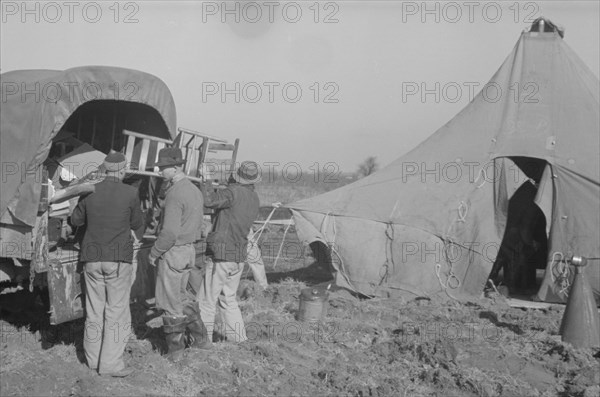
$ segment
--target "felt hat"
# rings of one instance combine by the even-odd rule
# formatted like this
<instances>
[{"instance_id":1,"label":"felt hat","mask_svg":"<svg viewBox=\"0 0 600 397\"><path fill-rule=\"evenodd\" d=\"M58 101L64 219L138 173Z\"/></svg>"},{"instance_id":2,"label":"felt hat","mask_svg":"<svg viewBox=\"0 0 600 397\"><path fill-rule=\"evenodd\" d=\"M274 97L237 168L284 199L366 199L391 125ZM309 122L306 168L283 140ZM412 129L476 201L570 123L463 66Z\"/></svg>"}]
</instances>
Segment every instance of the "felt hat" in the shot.
<instances>
[{"instance_id":1,"label":"felt hat","mask_svg":"<svg viewBox=\"0 0 600 397\"><path fill-rule=\"evenodd\" d=\"M233 176L236 181L241 184L253 184L257 183L261 181L261 171L257 163L253 161L243 161L237 171Z\"/></svg>"},{"instance_id":2,"label":"felt hat","mask_svg":"<svg viewBox=\"0 0 600 397\"><path fill-rule=\"evenodd\" d=\"M176 166L184 164L186 162L183 158L181 150L178 148L164 148L159 151L158 157L158 161L153 165L159 167Z\"/></svg>"}]
</instances>

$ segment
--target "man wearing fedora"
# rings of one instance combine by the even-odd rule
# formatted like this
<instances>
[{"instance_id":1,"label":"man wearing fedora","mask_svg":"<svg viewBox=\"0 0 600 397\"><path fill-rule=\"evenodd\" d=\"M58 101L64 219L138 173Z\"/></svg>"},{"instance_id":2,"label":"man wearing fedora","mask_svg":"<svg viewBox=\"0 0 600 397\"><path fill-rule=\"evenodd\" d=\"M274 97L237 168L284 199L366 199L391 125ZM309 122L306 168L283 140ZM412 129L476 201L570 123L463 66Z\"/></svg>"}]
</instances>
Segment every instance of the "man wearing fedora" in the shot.
<instances>
[{"instance_id":1,"label":"man wearing fedora","mask_svg":"<svg viewBox=\"0 0 600 397\"><path fill-rule=\"evenodd\" d=\"M163 311L163 329L168 347L168 360L175 361L181 360L186 342L185 333L187 329L191 338L190 347L197 348L207 348L211 346L206 339L206 329L200 317L195 299L187 294L186 289L191 268L195 263L196 251L193 243L200 239L203 216L203 197L201 192L186 176L183 171L184 160L180 148L164 148L159 152L158 161L155 165L159 167L160 173L167 183L166 193L158 237L149 254L149 263L158 267L155 294L157 307Z\"/></svg>"},{"instance_id":2,"label":"man wearing fedora","mask_svg":"<svg viewBox=\"0 0 600 397\"><path fill-rule=\"evenodd\" d=\"M199 306L202 319L207 328L209 340L212 340L216 307L219 306L225 328L224 336L230 336L237 342L242 342L247 339L244 322L238 304L236 295L247 254L248 235L253 224L257 217L259 209L259 199L257 194L254 190L254 184L260 181L260 171L257 163L248 161L242 163L233 177L234 181L225 188L211 193L203 192L205 196L205 206L217 210L216 217L213 227L207 238L207 249L206 272L199 293Z\"/></svg>"},{"instance_id":3,"label":"man wearing fedora","mask_svg":"<svg viewBox=\"0 0 600 397\"><path fill-rule=\"evenodd\" d=\"M131 333L130 295L132 274L133 246L132 229L139 234L144 226L137 189L122 182L125 174L126 158L122 153L110 153L106 157L101 167L106 173L104 180L96 184L94 192L82 199L75 208L71 216L71 223L75 226L87 226L81 247L81 261L85 263L86 313L84 347L87 364L102 375L121 377L131 375L132 369L125 366L123 354L127 341L126 336Z\"/></svg>"}]
</instances>

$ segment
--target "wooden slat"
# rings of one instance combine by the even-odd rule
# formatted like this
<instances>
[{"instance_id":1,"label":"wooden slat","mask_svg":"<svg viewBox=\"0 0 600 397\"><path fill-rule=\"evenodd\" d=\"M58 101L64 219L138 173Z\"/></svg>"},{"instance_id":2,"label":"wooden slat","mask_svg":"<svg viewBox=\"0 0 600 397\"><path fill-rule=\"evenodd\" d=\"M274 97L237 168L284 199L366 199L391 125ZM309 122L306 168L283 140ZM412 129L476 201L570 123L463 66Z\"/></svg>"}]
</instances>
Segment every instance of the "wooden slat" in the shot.
<instances>
[{"instance_id":1,"label":"wooden slat","mask_svg":"<svg viewBox=\"0 0 600 397\"><path fill-rule=\"evenodd\" d=\"M133 152L135 145L135 136L128 136L127 141L127 146L125 156L129 165L132 164L133 160L132 155L133 157Z\"/></svg>"},{"instance_id":2,"label":"wooden slat","mask_svg":"<svg viewBox=\"0 0 600 397\"><path fill-rule=\"evenodd\" d=\"M162 150L166 145L162 142L151 142L151 149L154 147L154 150L151 150L150 151L147 161L146 167L156 164L158 160L158 155L161 149ZM154 167L154 172L158 172L156 167Z\"/></svg>"},{"instance_id":3,"label":"wooden slat","mask_svg":"<svg viewBox=\"0 0 600 397\"><path fill-rule=\"evenodd\" d=\"M212 163L225 164L229 164L231 163L231 159L227 158L228 159L225 159L208 158L203 162L206 163Z\"/></svg>"},{"instance_id":4,"label":"wooden slat","mask_svg":"<svg viewBox=\"0 0 600 397\"><path fill-rule=\"evenodd\" d=\"M138 175L153 176L157 176L157 177L161 176L160 173L155 172L151 171L137 170L126 170L126 175Z\"/></svg>"},{"instance_id":5,"label":"wooden slat","mask_svg":"<svg viewBox=\"0 0 600 397\"><path fill-rule=\"evenodd\" d=\"M206 158L207 153L210 140L208 139L210 138L203 137L201 146L199 148L199 155L198 162L196 166L196 175L201 177L207 179L208 175L207 176L205 171L204 162Z\"/></svg>"},{"instance_id":6,"label":"wooden slat","mask_svg":"<svg viewBox=\"0 0 600 397\"><path fill-rule=\"evenodd\" d=\"M180 147L182 146L183 132L180 132L173 141L172 143L173 147Z\"/></svg>"},{"instance_id":7,"label":"wooden slat","mask_svg":"<svg viewBox=\"0 0 600 397\"><path fill-rule=\"evenodd\" d=\"M161 150L165 147L165 143L161 142L158 142L157 145L157 155L159 151L160 153L160 149Z\"/></svg>"},{"instance_id":8,"label":"wooden slat","mask_svg":"<svg viewBox=\"0 0 600 397\"><path fill-rule=\"evenodd\" d=\"M189 177L199 181L202 179L210 179L213 175L233 172L235 170L237 153L239 145L239 139L236 139L234 144L229 143L223 139L179 126L178 130L179 134L175 140L173 146L180 148L186 160L184 171ZM220 159L215 158L207 159L207 153L218 153L223 151L224 156L231 152L231 157ZM201 144L199 141L200 137L202 140ZM209 171L217 171L215 173Z\"/></svg>"},{"instance_id":9,"label":"wooden slat","mask_svg":"<svg viewBox=\"0 0 600 397\"><path fill-rule=\"evenodd\" d=\"M159 142L162 142L166 144L171 145L173 141L170 140L154 136L152 136L128 130L123 130L123 134L128 136L132 136L144 139L148 139Z\"/></svg>"},{"instance_id":10,"label":"wooden slat","mask_svg":"<svg viewBox=\"0 0 600 397\"><path fill-rule=\"evenodd\" d=\"M234 172L236 163L238 149L239 147L239 139L238 137L235 141L234 145L235 147L232 154L231 163L230 172Z\"/></svg>"},{"instance_id":11,"label":"wooden slat","mask_svg":"<svg viewBox=\"0 0 600 397\"><path fill-rule=\"evenodd\" d=\"M233 144L214 143L209 145L209 151L232 151L236 148L234 144Z\"/></svg>"},{"instance_id":12,"label":"wooden slat","mask_svg":"<svg viewBox=\"0 0 600 397\"><path fill-rule=\"evenodd\" d=\"M190 135L190 137L186 144L185 145L186 148L190 149L196 149L196 139L199 137L195 135Z\"/></svg>"},{"instance_id":13,"label":"wooden slat","mask_svg":"<svg viewBox=\"0 0 600 397\"><path fill-rule=\"evenodd\" d=\"M201 177L200 169L201 161L201 150L204 139L205 138L199 137L198 136L195 140L195 145L194 156L195 160L194 162L190 164L191 169L193 169L193 171L192 176L197 177Z\"/></svg>"},{"instance_id":14,"label":"wooden slat","mask_svg":"<svg viewBox=\"0 0 600 397\"><path fill-rule=\"evenodd\" d=\"M186 149L184 153L183 154L186 161L184 165L184 174L189 175L192 168L193 155L193 151Z\"/></svg>"},{"instance_id":15,"label":"wooden slat","mask_svg":"<svg viewBox=\"0 0 600 397\"><path fill-rule=\"evenodd\" d=\"M208 152L209 140L208 138L203 138L203 142L200 148L200 153L199 164L201 164L205 161L207 152Z\"/></svg>"},{"instance_id":16,"label":"wooden slat","mask_svg":"<svg viewBox=\"0 0 600 397\"><path fill-rule=\"evenodd\" d=\"M223 143L227 143L227 141L217 137L202 133L196 131L181 127L180 128L179 126L178 131L183 132L205 138L207 138L213 141Z\"/></svg>"},{"instance_id":17,"label":"wooden slat","mask_svg":"<svg viewBox=\"0 0 600 397\"><path fill-rule=\"evenodd\" d=\"M146 139L142 139L142 146L140 154L140 157L138 165L138 169L141 170L145 170L146 168L147 160L150 144L150 140Z\"/></svg>"}]
</instances>

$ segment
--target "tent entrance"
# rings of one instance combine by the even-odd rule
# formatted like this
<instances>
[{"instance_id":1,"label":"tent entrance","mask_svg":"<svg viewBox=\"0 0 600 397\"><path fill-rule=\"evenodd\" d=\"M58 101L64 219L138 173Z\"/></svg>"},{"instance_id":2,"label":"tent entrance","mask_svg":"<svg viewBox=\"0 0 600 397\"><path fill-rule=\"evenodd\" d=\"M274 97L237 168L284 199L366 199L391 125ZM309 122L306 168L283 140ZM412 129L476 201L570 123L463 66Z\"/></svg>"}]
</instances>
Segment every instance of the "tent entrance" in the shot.
<instances>
[{"instance_id":1,"label":"tent entrance","mask_svg":"<svg viewBox=\"0 0 600 397\"><path fill-rule=\"evenodd\" d=\"M509 198L506 210L506 224L502 241L489 278L497 285L501 284L507 287L511 295L534 294L539 290L544 274L548 252L548 236L546 232L546 219L542 211L535 202L537 191L542 175L547 163L543 160L529 157L510 157L514 165L515 175L521 172L520 179L525 180Z\"/></svg>"}]
</instances>

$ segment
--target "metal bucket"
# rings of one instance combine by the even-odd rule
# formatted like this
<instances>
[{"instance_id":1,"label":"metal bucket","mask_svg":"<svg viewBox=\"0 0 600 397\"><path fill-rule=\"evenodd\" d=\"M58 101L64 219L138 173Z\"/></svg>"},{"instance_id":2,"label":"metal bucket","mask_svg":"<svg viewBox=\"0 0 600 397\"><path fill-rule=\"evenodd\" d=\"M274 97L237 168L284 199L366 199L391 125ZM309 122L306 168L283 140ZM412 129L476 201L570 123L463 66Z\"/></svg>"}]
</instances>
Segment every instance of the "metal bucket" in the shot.
<instances>
[{"instance_id":1,"label":"metal bucket","mask_svg":"<svg viewBox=\"0 0 600 397\"><path fill-rule=\"evenodd\" d=\"M297 317L298 321L304 322L319 321L325 318L327 314L328 292L323 290L309 288L301 290L298 315Z\"/></svg>"}]
</instances>

